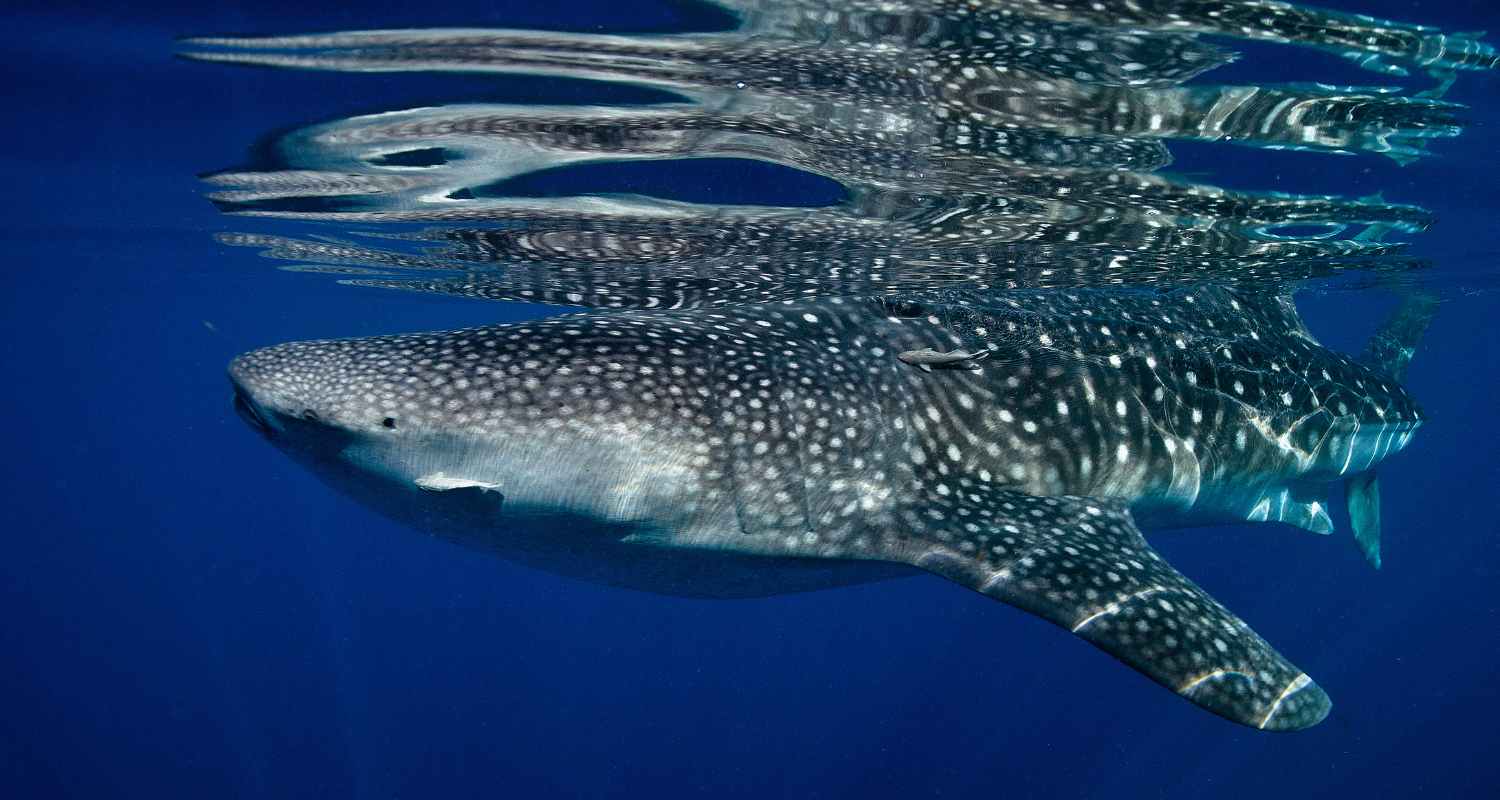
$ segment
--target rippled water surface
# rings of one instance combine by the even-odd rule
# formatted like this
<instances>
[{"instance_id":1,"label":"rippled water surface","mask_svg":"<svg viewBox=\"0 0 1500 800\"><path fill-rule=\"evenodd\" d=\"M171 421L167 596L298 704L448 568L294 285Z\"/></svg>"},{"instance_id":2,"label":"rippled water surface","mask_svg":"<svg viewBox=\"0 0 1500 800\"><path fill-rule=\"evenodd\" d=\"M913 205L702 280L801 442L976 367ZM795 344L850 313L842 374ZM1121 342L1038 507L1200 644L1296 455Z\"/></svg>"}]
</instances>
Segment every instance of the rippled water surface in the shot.
<instances>
[{"instance_id":1,"label":"rippled water surface","mask_svg":"<svg viewBox=\"0 0 1500 800\"><path fill-rule=\"evenodd\" d=\"M753 0L597 4L523 4L28 8L16 13L6 163L14 184L0 227L12 256L6 304L7 517L0 620L0 780L18 796L1140 796L1474 796L1493 791L1493 664L1500 652L1495 333L1497 55L1483 4L1348 0L1323 8L1250 1Z\"/></svg>"}]
</instances>

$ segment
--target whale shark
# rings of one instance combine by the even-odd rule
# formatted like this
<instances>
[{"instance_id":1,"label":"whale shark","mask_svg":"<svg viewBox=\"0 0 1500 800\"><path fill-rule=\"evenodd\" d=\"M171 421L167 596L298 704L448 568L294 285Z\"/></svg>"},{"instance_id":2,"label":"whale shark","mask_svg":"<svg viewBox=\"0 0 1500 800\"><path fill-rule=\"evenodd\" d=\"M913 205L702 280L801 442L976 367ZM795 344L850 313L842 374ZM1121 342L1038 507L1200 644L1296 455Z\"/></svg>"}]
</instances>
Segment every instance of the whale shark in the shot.
<instances>
[{"instance_id":1,"label":"whale shark","mask_svg":"<svg viewBox=\"0 0 1500 800\"><path fill-rule=\"evenodd\" d=\"M713 308L595 311L461 330L280 344L242 354L229 365L235 408L273 444L336 487L384 514L435 535L537 568L615 586L686 596L749 597L880 580L925 570L1045 619L1095 645L1191 702L1233 721L1264 730L1298 730L1319 723L1331 709L1327 694L1240 619L1153 551L1142 529L1272 520L1327 534L1330 485L1347 481L1362 549L1378 548L1378 465L1408 444L1424 415L1397 379L1431 313L1431 304L1405 304L1362 360L1320 346L1286 294L1214 285L1165 291L932 291L869 297L828 297Z\"/></svg>"}]
</instances>

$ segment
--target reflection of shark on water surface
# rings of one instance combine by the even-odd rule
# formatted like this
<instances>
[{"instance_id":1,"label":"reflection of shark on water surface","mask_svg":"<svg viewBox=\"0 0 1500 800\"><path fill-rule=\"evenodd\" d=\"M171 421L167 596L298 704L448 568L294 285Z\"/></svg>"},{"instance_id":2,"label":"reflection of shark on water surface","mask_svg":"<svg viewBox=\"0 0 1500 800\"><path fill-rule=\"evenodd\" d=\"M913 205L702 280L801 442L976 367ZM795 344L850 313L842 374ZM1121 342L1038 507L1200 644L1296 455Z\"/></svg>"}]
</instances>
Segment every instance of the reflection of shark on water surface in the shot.
<instances>
[{"instance_id":1,"label":"reflection of shark on water surface","mask_svg":"<svg viewBox=\"0 0 1500 800\"><path fill-rule=\"evenodd\" d=\"M903 565L936 573L1064 626L1176 692L1229 719L1266 729L1299 729L1320 721L1330 706L1323 692L1238 619L1153 552L1135 526L1271 519L1327 533L1327 484L1364 475L1406 444L1422 416L1391 376L1320 347L1304 330L1288 299L1203 287L1155 296L1097 292L984 295L958 292L657 312L599 312L455 332L288 344L247 353L229 367L239 408L270 440L371 506L436 533L539 567L617 585L704 597L759 595L886 577ZM988 351L971 369L922 371L897 356L917 351ZM1400 316L1376 351L1404 365L1426 312Z\"/></svg>"},{"instance_id":2,"label":"reflection of shark on water surface","mask_svg":"<svg viewBox=\"0 0 1500 800\"><path fill-rule=\"evenodd\" d=\"M1308 83L1260 86L1187 82L1230 60L1231 54L1196 37L1204 32L1320 47L1436 72L1490 66L1493 54L1472 39L1393 23L1255 3L1161 3L1136 12L1129 24L1101 18L1088 4L999 2L980 12L963 3L730 2L742 25L730 31L662 36L555 33L496 29L359 31L301 36L191 39L189 57L219 62L344 71L452 71L504 76L558 75L654 88L680 96L674 102L622 106L467 103L385 111L305 127L277 137L273 163L210 175L213 200L235 215L364 225L411 222L462 226L403 232L361 245L250 234L225 236L229 243L266 246L275 257L375 270L349 283L498 300L540 301L587 307L692 306L941 288L1066 288L1104 285L1173 286L1200 280L1278 284L1357 269L1399 270L1419 266L1383 236L1422 231L1431 221L1422 209L1387 202L1229 190L1162 175L1171 141L1233 142L1236 146L1421 157L1428 141L1458 135L1460 106L1432 96ZM680 162L697 159L734 159L772 164L836 182L846 196L831 207L734 205L615 194L520 198L506 193L517 178L636 162Z\"/></svg>"}]
</instances>

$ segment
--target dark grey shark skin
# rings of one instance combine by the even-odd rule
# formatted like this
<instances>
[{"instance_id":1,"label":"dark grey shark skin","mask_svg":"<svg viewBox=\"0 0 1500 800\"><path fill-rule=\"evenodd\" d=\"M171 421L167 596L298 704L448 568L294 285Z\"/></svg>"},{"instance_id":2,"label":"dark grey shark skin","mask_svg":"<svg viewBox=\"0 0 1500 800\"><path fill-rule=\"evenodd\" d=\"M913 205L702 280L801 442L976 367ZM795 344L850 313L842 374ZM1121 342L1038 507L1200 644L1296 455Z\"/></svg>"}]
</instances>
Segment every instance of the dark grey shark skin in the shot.
<instances>
[{"instance_id":1,"label":"dark grey shark skin","mask_svg":"<svg viewBox=\"0 0 1500 800\"><path fill-rule=\"evenodd\" d=\"M1060 624L1195 703L1234 721L1263 729L1292 730L1317 724L1331 707L1325 693L1242 622L1154 553L1135 526L1270 518L1325 529L1322 485L1372 468L1406 444L1422 416L1401 386L1311 340L1287 299L1206 287L1158 295L1105 292L989 294L938 291L893 298L838 298L696 310L595 312L451 332L284 344L247 353L228 367L240 412L276 445L366 503L424 530L556 572L638 589L701 596L747 596L889 577L918 567ZM924 371L898 360L899 353L927 348L940 352L990 350L977 369Z\"/></svg>"}]
</instances>

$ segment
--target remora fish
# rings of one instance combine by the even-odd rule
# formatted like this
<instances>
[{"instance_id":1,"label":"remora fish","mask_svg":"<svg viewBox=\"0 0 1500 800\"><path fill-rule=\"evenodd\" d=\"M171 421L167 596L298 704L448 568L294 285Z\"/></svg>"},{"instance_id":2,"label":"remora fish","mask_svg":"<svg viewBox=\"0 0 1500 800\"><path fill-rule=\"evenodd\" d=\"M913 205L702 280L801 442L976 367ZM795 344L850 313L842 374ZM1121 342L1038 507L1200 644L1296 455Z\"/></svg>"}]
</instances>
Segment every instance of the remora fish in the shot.
<instances>
[{"instance_id":1,"label":"remora fish","mask_svg":"<svg viewBox=\"0 0 1500 800\"><path fill-rule=\"evenodd\" d=\"M690 596L751 596L884 578L916 566L1028 611L1070 630L1193 702L1234 721L1263 729L1293 730L1319 723L1331 706L1324 692L1241 621L1153 552L1136 526L1270 519L1327 532L1324 484L1368 473L1407 442L1423 417L1403 388L1377 370L1317 345L1289 301L1218 287L1152 295L1106 292L985 294L956 292L766 304L718 309L589 313L451 332L284 344L243 354L229 368L239 412L275 444L340 488L397 519L530 565L615 585ZM939 352L990 350L975 370L921 371L897 355L923 349ZM1426 320L1408 313L1386 337L1411 343ZM1373 351L1410 356L1410 345Z\"/></svg>"}]
</instances>

